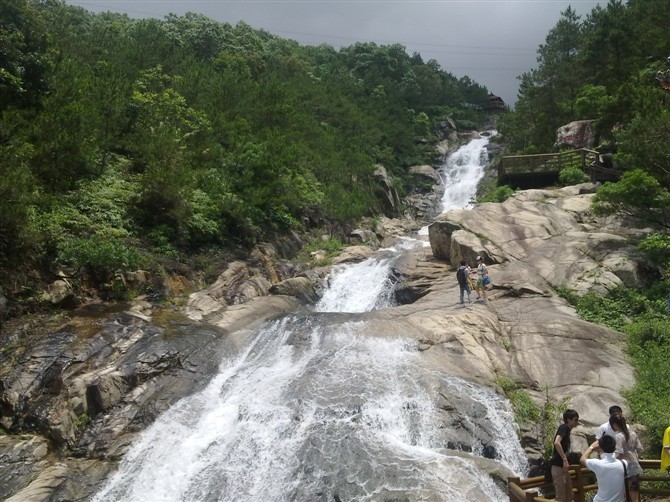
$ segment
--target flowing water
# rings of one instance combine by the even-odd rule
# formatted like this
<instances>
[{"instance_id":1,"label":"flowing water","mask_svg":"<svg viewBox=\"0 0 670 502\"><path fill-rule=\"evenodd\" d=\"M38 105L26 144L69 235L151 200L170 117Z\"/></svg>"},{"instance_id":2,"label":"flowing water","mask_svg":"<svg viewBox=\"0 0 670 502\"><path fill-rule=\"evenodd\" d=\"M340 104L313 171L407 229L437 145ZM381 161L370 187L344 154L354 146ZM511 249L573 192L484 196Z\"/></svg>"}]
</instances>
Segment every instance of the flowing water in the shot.
<instances>
[{"instance_id":1,"label":"flowing water","mask_svg":"<svg viewBox=\"0 0 670 502\"><path fill-rule=\"evenodd\" d=\"M476 195L477 185L484 175L484 170L488 161L486 146L489 142L489 136L483 136L467 143L447 157L443 172L445 189L442 200L442 213L453 209L472 208L472 201Z\"/></svg>"},{"instance_id":2,"label":"flowing water","mask_svg":"<svg viewBox=\"0 0 670 502\"><path fill-rule=\"evenodd\" d=\"M491 390L424 366L415 341L374 336L374 326L360 313L393 306L393 262L409 247L427 245L424 241L407 238L362 263L333 268L327 290L312 315L288 315L247 334L248 343L221 363L219 373L202 392L182 399L147 429L124 457L118 470L94 500L101 501L245 501L460 500L489 502L506 499L503 492L479 466L475 457L486 456L519 475L525 471L525 457L517 439L510 404ZM449 411L437 404L437 393L461 404L462 410ZM478 434L463 437L463 430L484 429L491 441L483 442ZM458 442L453 425L456 415L460 421ZM456 444L472 455L452 450Z\"/></svg>"}]
</instances>

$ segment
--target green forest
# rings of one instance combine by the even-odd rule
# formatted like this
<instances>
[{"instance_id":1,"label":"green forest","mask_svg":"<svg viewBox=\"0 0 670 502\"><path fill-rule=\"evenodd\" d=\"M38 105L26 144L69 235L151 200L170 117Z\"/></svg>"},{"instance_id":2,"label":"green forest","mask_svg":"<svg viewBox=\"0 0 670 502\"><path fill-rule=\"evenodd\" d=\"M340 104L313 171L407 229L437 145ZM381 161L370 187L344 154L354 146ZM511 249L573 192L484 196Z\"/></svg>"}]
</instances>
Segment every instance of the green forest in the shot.
<instances>
[{"instance_id":1,"label":"green forest","mask_svg":"<svg viewBox=\"0 0 670 502\"><path fill-rule=\"evenodd\" d=\"M382 212L378 182L372 177L377 165L383 164L400 195L409 189L407 168L414 164L435 162L433 123L450 117L463 129L475 128L479 112L462 104L486 102L489 91L467 77L456 78L433 60L424 62L419 54L408 55L403 46L360 43L338 50L330 46L303 46L239 22L235 27L196 14L137 20L113 13L93 14L57 0L6 0L0 6L0 171L0 292L29 304L34 282L62 268L85 275L104 290L114 273L145 267L152 271L211 249L241 250L287 232L341 225Z\"/></svg>"}]
</instances>

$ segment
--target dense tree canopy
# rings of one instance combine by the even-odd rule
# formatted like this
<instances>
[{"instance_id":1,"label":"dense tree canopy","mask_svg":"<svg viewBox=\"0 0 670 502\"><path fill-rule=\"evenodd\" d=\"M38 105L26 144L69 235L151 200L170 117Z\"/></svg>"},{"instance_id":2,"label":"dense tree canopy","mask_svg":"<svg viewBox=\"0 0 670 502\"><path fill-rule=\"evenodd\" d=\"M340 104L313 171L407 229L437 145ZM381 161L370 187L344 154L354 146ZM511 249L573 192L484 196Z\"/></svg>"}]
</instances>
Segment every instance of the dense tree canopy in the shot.
<instances>
[{"instance_id":1,"label":"dense tree canopy","mask_svg":"<svg viewBox=\"0 0 670 502\"><path fill-rule=\"evenodd\" d=\"M670 21L670 9L665 2L655 2L610 0L605 7L598 6L582 20L570 7L564 11L561 18L538 50L538 67L522 75L515 112L503 120L501 129L514 152L535 151L551 151L555 140L556 128L575 120L598 119L599 141L613 141L615 133L625 128L635 118L648 113L647 107L653 104L653 114L660 113L659 104L668 101L654 77L658 70L668 69L666 60L670 54L670 40L661 26L667 26Z\"/></svg>"},{"instance_id":2,"label":"dense tree canopy","mask_svg":"<svg viewBox=\"0 0 670 502\"><path fill-rule=\"evenodd\" d=\"M489 91L468 78L458 79L431 61L424 63L419 54L409 55L401 44L358 43L337 51L331 46L306 47L239 22L235 27L197 14L138 20L111 13L93 14L58 0L6 0L0 7L0 264L3 284L26 264L55 272L53 264L91 272L105 260L121 269L137 266L139 256L149 260L162 256L178 257L217 246L245 246L292 229L302 229L326 221L342 223L381 211L373 175L376 164L384 164L400 192L407 186L409 165L432 161L430 142L434 123L449 117L468 125L477 121L476 112L462 103L485 101Z\"/></svg>"}]
</instances>

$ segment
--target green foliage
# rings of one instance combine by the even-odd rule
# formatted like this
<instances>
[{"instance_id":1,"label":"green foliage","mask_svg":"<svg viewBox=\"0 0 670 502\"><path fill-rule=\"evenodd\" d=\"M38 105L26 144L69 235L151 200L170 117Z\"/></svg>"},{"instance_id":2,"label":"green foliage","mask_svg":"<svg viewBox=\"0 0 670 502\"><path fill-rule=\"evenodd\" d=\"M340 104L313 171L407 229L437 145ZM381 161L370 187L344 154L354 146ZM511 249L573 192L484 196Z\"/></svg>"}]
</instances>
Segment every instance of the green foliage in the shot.
<instances>
[{"instance_id":1,"label":"green foliage","mask_svg":"<svg viewBox=\"0 0 670 502\"><path fill-rule=\"evenodd\" d=\"M132 227L126 213L127 205L138 189L136 184L127 180L121 166L117 165L104 173L101 177L88 181L80 181L77 188L60 198L51 199L39 209L36 230L40 234L43 245L48 249L61 248L70 237L85 239L94 234L111 239L126 239L132 234Z\"/></svg>"},{"instance_id":2,"label":"green foliage","mask_svg":"<svg viewBox=\"0 0 670 502\"><path fill-rule=\"evenodd\" d=\"M601 117L613 102L613 98L609 95L605 86L601 85L595 85L587 84L582 87L577 94L575 101L576 114L583 119L587 119L595 117Z\"/></svg>"},{"instance_id":3,"label":"green foliage","mask_svg":"<svg viewBox=\"0 0 670 502\"><path fill-rule=\"evenodd\" d=\"M619 151L616 158L623 168L632 169L642 169L657 180L664 188L670 186L670 171L668 167L670 160L670 109L666 106L658 106L667 98L663 95L663 91L657 88L650 88L650 82L654 82L655 73L653 69L645 74L646 85L637 86L639 112L625 128L616 135ZM670 74L670 70L665 70Z\"/></svg>"},{"instance_id":4,"label":"green foliage","mask_svg":"<svg viewBox=\"0 0 670 502\"><path fill-rule=\"evenodd\" d=\"M346 245L339 239L335 237L330 237L324 240L323 238L315 237L308 242L308 244L303 247L301 254L298 258L302 261L307 262L311 260L311 253L318 251L325 251L326 255L325 259L319 263L325 265L330 263L330 259L342 250Z\"/></svg>"},{"instance_id":5,"label":"green foliage","mask_svg":"<svg viewBox=\"0 0 670 502\"><path fill-rule=\"evenodd\" d=\"M651 445L651 452L657 458L660 454L663 432L667 426L668 410L670 406L670 376L667 371L659 370L666 367L670 356L670 322L667 316L654 318L643 318L632 324L626 328L629 338L629 350L636 369L636 384L625 393L634 415L637 419L646 425L648 439Z\"/></svg>"},{"instance_id":6,"label":"green foliage","mask_svg":"<svg viewBox=\"0 0 670 502\"><path fill-rule=\"evenodd\" d=\"M421 112L414 117L414 129L416 134L420 136L425 136L429 134L430 128L430 120L428 116L425 112Z\"/></svg>"},{"instance_id":7,"label":"green foliage","mask_svg":"<svg viewBox=\"0 0 670 502\"><path fill-rule=\"evenodd\" d=\"M666 268L670 266L670 234L658 232L654 232L647 235L638 245L638 249L646 253L649 257L651 261L659 264L663 267Z\"/></svg>"},{"instance_id":8,"label":"green foliage","mask_svg":"<svg viewBox=\"0 0 670 502\"><path fill-rule=\"evenodd\" d=\"M41 18L37 14L32 1L26 0L5 0L0 5L0 18L2 22L0 29L0 84L0 112L10 107L17 107L21 108L34 107L38 102L46 87L44 76L49 69L51 60L47 44L47 38Z\"/></svg>"},{"instance_id":9,"label":"green foliage","mask_svg":"<svg viewBox=\"0 0 670 502\"><path fill-rule=\"evenodd\" d=\"M142 255L137 248L121 240L111 240L105 236L95 234L89 239L72 238L63 242L59 249L58 256L58 261L75 269L84 269L99 282L105 282L111 279L117 271L124 272L138 269L143 263Z\"/></svg>"},{"instance_id":10,"label":"green foliage","mask_svg":"<svg viewBox=\"0 0 670 502\"><path fill-rule=\"evenodd\" d=\"M497 375L495 383L499 386L512 405L516 420L521 425L537 423L541 420L541 411L533 401L528 392L521 388L519 384L501 375Z\"/></svg>"},{"instance_id":11,"label":"green foliage","mask_svg":"<svg viewBox=\"0 0 670 502\"><path fill-rule=\"evenodd\" d=\"M651 175L640 169L635 169L625 172L620 180L615 183L606 183L599 188L593 200L592 206L594 211L599 214L623 213L643 220L656 223L667 227L670 223L670 191Z\"/></svg>"},{"instance_id":12,"label":"green foliage","mask_svg":"<svg viewBox=\"0 0 670 502\"><path fill-rule=\"evenodd\" d=\"M461 129L468 130L474 130L477 128L477 124L473 121L471 120L463 119L458 121L458 124Z\"/></svg>"},{"instance_id":13,"label":"green foliage","mask_svg":"<svg viewBox=\"0 0 670 502\"><path fill-rule=\"evenodd\" d=\"M557 292L574 306L581 318L594 323L604 325L616 330L621 330L635 318L655 311L656 306L649 298L642 293L635 290L623 287L619 287L610 291L606 296L591 291L581 297L568 289L558 289Z\"/></svg>"},{"instance_id":14,"label":"green foliage","mask_svg":"<svg viewBox=\"0 0 670 502\"><path fill-rule=\"evenodd\" d=\"M566 167L559 172L559 182L564 186L574 185L587 182L589 179L582 169L578 167Z\"/></svg>"},{"instance_id":15,"label":"green foliage","mask_svg":"<svg viewBox=\"0 0 670 502\"><path fill-rule=\"evenodd\" d=\"M325 223L339 225L382 211L384 193L373 174L377 164L383 164L397 187L408 182L407 166L433 162L431 125L448 117L474 125L480 116L461 104L485 101L489 90L467 77L457 78L432 61L425 63L418 54L410 56L402 45L362 43L338 50L328 46L301 46L239 22L235 27L195 14L136 20L114 13L93 14L59 1L9 0L0 5L0 168L0 262L6 282L11 258L22 255L21 264L41 264L46 271L58 264L84 268L107 282L115 270L137 265L136 249L165 261L186 260L190 254L231 246L248 246L283 233Z\"/></svg>"},{"instance_id":16,"label":"green foliage","mask_svg":"<svg viewBox=\"0 0 670 502\"><path fill-rule=\"evenodd\" d=\"M90 420L89 414L85 413L84 413L77 417L77 418L74 422L75 427L82 427L86 425L87 425Z\"/></svg>"},{"instance_id":17,"label":"green foliage","mask_svg":"<svg viewBox=\"0 0 670 502\"><path fill-rule=\"evenodd\" d=\"M505 201L515 193L515 190L510 187L506 185L502 185L496 187L491 194L478 200L478 202L496 202L500 203Z\"/></svg>"},{"instance_id":18,"label":"green foliage","mask_svg":"<svg viewBox=\"0 0 670 502\"><path fill-rule=\"evenodd\" d=\"M670 24L670 6L638 1L624 2L617 0L595 8L582 19L569 7L538 49L538 68L522 74L518 98L514 112L502 115L499 129L513 153L552 152L557 128L574 120L596 119L596 142L617 140L617 164L628 170L641 169L657 179L664 188L670 185L667 168L670 144L667 94L658 83L670 72L666 59L670 49L670 43L662 27Z\"/></svg>"},{"instance_id":19,"label":"green foliage","mask_svg":"<svg viewBox=\"0 0 670 502\"><path fill-rule=\"evenodd\" d=\"M32 230L32 223L34 211L33 204L37 201L34 191L35 183L26 161L30 154L30 145L16 148L11 146L0 147L0 199L0 269L4 269L23 259L23 255L30 250L34 237Z\"/></svg>"}]
</instances>

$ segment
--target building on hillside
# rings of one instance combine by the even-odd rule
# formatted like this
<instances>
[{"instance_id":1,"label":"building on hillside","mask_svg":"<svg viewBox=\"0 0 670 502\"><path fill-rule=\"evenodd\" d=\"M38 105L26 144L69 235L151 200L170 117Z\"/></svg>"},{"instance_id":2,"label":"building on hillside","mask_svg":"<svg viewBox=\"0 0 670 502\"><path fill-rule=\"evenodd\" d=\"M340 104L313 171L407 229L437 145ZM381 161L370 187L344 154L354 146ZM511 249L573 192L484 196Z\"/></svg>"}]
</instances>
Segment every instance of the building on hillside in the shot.
<instances>
[{"instance_id":1,"label":"building on hillside","mask_svg":"<svg viewBox=\"0 0 670 502\"><path fill-rule=\"evenodd\" d=\"M487 101L481 104L481 109L491 112L503 111L506 109L506 105L501 97L491 94L490 94Z\"/></svg>"},{"instance_id":2,"label":"building on hillside","mask_svg":"<svg viewBox=\"0 0 670 502\"><path fill-rule=\"evenodd\" d=\"M490 94L488 97L487 101L475 104L476 103L461 103L461 106L481 111L494 112L503 111L507 109L507 106L504 102L501 97Z\"/></svg>"}]
</instances>

